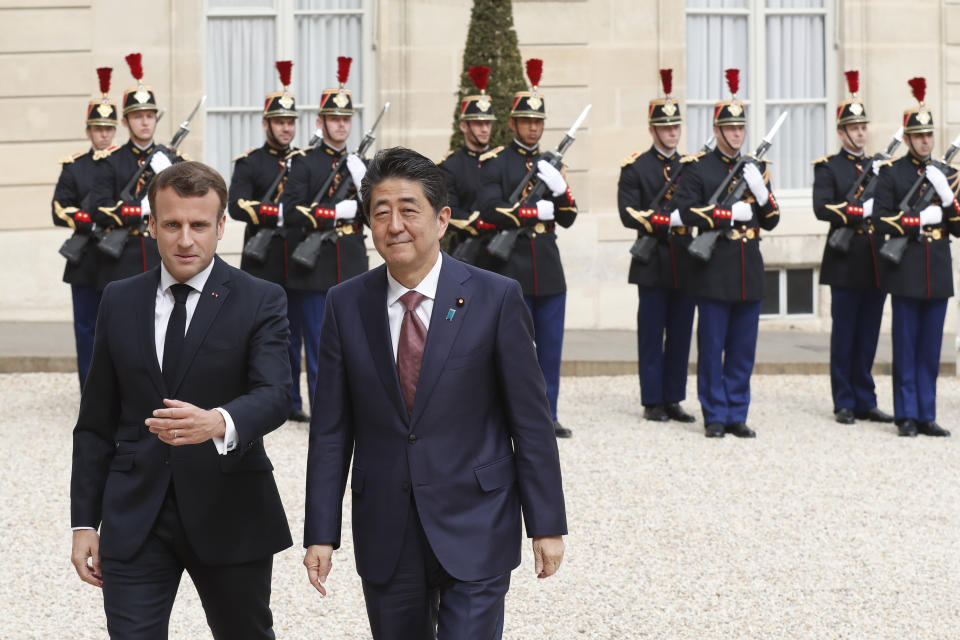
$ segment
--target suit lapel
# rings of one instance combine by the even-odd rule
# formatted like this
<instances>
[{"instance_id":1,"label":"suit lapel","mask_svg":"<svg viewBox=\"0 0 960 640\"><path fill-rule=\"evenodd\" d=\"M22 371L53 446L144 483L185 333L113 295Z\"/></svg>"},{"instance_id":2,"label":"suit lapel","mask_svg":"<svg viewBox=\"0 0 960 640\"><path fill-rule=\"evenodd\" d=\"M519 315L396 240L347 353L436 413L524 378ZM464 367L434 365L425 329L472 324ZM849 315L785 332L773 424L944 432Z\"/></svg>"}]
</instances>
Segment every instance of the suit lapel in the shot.
<instances>
[{"instance_id":1,"label":"suit lapel","mask_svg":"<svg viewBox=\"0 0 960 640\"><path fill-rule=\"evenodd\" d=\"M143 360L147 363L148 373L154 385L162 396L166 397L166 387L157 357L155 331L155 308L160 276L160 268L156 266L153 270L153 277L146 280L147 284L138 293L139 298L135 303L138 331Z\"/></svg>"},{"instance_id":2,"label":"suit lapel","mask_svg":"<svg viewBox=\"0 0 960 640\"><path fill-rule=\"evenodd\" d=\"M374 364L385 390L399 413L406 423L409 417L400 387L396 363L394 359L387 312L387 281L385 265L377 269L382 272L367 279L364 296L360 303L360 309L363 327L367 337L367 342L374 361Z\"/></svg>"}]
</instances>

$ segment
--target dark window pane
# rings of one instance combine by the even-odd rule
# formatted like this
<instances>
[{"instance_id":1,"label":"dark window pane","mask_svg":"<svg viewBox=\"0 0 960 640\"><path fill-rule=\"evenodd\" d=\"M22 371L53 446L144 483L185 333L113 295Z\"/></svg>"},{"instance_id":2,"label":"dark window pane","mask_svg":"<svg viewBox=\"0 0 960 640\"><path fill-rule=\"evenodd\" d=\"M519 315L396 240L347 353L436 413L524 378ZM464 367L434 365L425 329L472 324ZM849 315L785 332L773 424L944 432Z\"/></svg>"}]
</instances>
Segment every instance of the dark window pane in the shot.
<instances>
[{"instance_id":1,"label":"dark window pane","mask_svg":"<svg viewBox=\"0 0 960 640\"><path fill-rule=\"evenodd\" d=\"M787 271L787 314L813 314L813 269L793 269Z\"/></svg>"},{"instance_id":2,"label":"dark window pane","mask_svg":"<svg viewBox=\"0 0 960 640\"><path fill-rule=\"evenodd\" d=\"M761 314L771 314L775 315L780 313L779 305L780 287L779 271L775 270L766 270L764 273L764 293L761 306Z\"/></svg>"}]
</instances>

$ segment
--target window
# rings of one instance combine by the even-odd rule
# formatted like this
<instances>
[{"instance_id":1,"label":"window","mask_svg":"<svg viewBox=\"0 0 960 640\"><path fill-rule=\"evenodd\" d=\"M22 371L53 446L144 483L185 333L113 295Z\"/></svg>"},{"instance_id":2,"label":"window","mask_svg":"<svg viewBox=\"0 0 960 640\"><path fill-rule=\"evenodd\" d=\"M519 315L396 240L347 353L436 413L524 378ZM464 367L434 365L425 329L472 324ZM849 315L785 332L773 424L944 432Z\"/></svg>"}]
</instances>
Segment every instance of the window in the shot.
<instances>
[{"instance_id":1,"label":"window","mask_svg":"<svg viewBox=\"0 0 960 640\"><path fill-rule=\"evenodd\" d=\"M828 132L833 130L832 114L826 105L834 103L835 57L826 42L827 33L832 33L833 16L830 10L835 0L687 0L687 148L698 149L712 133L712 107L716 101L729 97L723 71L728 68L739 68L741 72L738 97L747 104L748 134L745 149L753 149L784 109L791 111L767 156L774 164L772 171L774 185L778 193L788 190L808 190L812 183L809 161L826 154Z\"/></svg>"},{"instance_id":2,"label":"window","mask_svg":"<svg viewBox=\"0 0 960 640\"><path fill-rule=\"evenodd\" d=\"M370 74L364 54L371 49L367 6L371 0L208 0L206 34L206 81L208 96L206 116L206 161L227 177L232 173L232 158L252 147L263 145L264 140L261 119L265 94L281 89L274 62L281 59L293 60L292 90L296 97L299 115L296 145L305 146L315 129L316 111L322 89L336 86L337 55L345 55L354 58L347 87L352 91L356 112L348 148L356 147L364 132L365 96L371 95Z\"/></svg>"},{"instance_id":3,"label":"window","mask_svg":"<svg viewBox=\"0 0 960 640\"><path fill-rule=\"evenodd\" d=\"M761 305L761 314L769 316L788 315L813 315L815 311L815 294L817 290L816 270L811 268L768 270L764 271L764 295Z\"/></svg>"}]
</instances>

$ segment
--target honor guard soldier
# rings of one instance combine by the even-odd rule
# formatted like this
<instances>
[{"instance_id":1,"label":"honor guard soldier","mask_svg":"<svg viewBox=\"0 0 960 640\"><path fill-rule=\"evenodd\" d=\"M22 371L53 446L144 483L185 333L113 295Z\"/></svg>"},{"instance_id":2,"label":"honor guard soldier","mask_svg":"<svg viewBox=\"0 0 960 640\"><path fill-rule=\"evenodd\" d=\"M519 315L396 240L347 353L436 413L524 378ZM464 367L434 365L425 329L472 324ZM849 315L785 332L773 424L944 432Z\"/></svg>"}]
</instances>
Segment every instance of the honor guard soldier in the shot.
<instances>
[{"instance_id":1,"label":"honor guard soldier","mask_svg":"<svg viewBox=\"0 0 960 640\"><path fill-rule=\"evenodd\" d=\"M232 218L246 223L241 269L257 277L285 286L287 274L287 244L284 232L284 212L280 200L284 190L290 156L295 150L290 146L296 134L296 107L294 94L290 92L292 61L277 61L276 66L284 90L266 95L262 123L266 143L236 158L228 196L228 211ZM290 419L304 422L310 420L303 410L300 388L300 359L298 355L295 368L292 372ZM299 329L295 335L291 330L290 343L299 355L302 344L299 315L290 313L292 306L288 306L290 327ZM268 239L262 246L257 246L259 233Z\"/></svg>"},{"instance_id":2,"label":"honor guard soldier","mask_svg":"<svg viewBox=\"0 0 960 640\"><path fill-rule=\"evenodd\" d=\"M95 153L109 148L115 135L118 121L117 104L108 98L112 69L105 67L97 69L102 99L91 101L87 107L86 134L91 143L91 149L61 159L62 169L53 195L52 208L54 225L72 228L74 233L61 250L67 259L62 280L71 285L75 337L79 382L82 390L90 363L97 315L101 295L97 287L97 267L99 262L97 254L93 218L88 197L97 173L97 162L94 158Z\"/></svg>"},{"instance_id":3,"label":"honor guard soldier","mask_svg":"<svg viewBox=\"0 0 960 640\"><path fill-rule=\"evenodd\" d=\"M515 137L509 146L484 161L482 186L478 199L481 220L500 229L521 229L508 261L492 262L491 269L519 282L533 319L538 359L545 381L557 437L570 437L572 431L561 426L557 419L557 408L564 324L566 284L555 233L556 224L569 228L575 221L577 208L563 173L541 158L539 147L546 117L544 96L538 88L542 70L542 60L531 59L525 64L532 89L515 93L509 123ZM510 202L510 195L535 166L537 179L530 181L518 201ZM527 195L538 179L547 186L546 197L535 202L527 202Z\"/></svg>"},{"instance_id":4,"label":"honor guard soldier","mask_svg":"<svg viewBox=\"0 0 960 640\"><path fill-rule=\"evenodd\" d=\"M327 292L332 286L368 270L368 259L356 192L366 172L364 161L346 149L354 112L351 91L345 88L353 58L340 56L338 60L338 88L323 90L316 123L322 134L322 140L313 147L295 152L289 178L281 200L284 208L284 224L287 229L288 263L287 285L291 330L302 334L307 365L308 389L311 405L316 383L320 330ZM314 266L306 266L297 250L300 245L323 238L313 256ZM298 381L301 364L299 345L292 345L290 353L292 370ZM338 187L348 175L353 182L345 192Z\"/></svg>"},{"instance_id":5,"label":"honor guard soldier","mask_svg":"<svg viewBox=\"0 0 960 640\"><path fill-rule=\"evenodd\" d=\"M899 436L915 436L919 433L931 436L949 436L950 432L936 424L936 388L947 299L953 295L953 272L948 235L960 236L960 209L956 196L960 178L950 165L933 160L934 128L932 113L924 104L926 82L922 77L908 81L920 106L905 111L903 118L904 138L910 152L880 169L873 212L879 231L890 235L881 250L880 270L881 284L891 295L892 319L894 410ZM946 160L956 152L953 145Z\"/></svg>"},{"instance_id":6,"label":"honor guard soldier","mask_svg":"<svg viewBox=\"0 0 960 640\"><path fill-rule=\"evenodd\" d=\"M876 233L872 220L873 200L866 187L879 169L879 163L865 155L868 118L863 104L858 97L859 71L846 71L846 78L851 97L838 105L836 114L837 132L841 147L839 152L814 162L813 204L816 217L831 224L821 263L820 284L831 286L832 325L830 361L831 383L835 420L842 424L853 424L856 418L880 422L893 422L893 417L878 409L874 382L871 373L877 347L883 308L886 294L880 287L877 251L882 243L882 236Z\"/></svg>"},{"instance_id":7,"label":"honor guard soldier","mask_svg":"<svg viewBox=\"0 0 960 640\"><path fill-rule=\"evenodd\" d=\"M499 146L491 154L490 141L494 124L496 120L491 99L485 93L491 68L484 66L473 66L468 69L468 73L479 94L466 96L460 103L459 127L464 137L464 146L457 150L451 150L439 164L448 179L448 205L451 209L450 227L456 235L452 251L454 256L476 266L489 268L489 258L486 248L497 227L481 220L475 206L481 179L481 168L483 160L494 156L503 149Z\"/></svg>"},{"instance_id":8,"label":"honor guard soldier","mask_svg":"<svg viewBox=\"0 0 960 640\"><path fill-rule=\"evenodd\" d=\"M746 424L750 395L750 378L754 363L763 285L764 265L759 246L760 229L772 230L779 222L779 209L771 191L765 163L752 160L740 162L746 122L744 105L736 96L739 83L739 70L729 69L726 75L732 99L715 103L713 125L717 148L695 160L684 174L674 199L684 223L699 227L701 234L715 232L716 243L710 255L689 260L688 292L696 299L699 311L698 328L698 395L703 411L706 437L722 437L726 433L745 438L757 435ZM741 199L723 209L718 202L711 202L719 187L726 183L733 189L744 180L747 188Z\"/></svg>"},{"instance_id":9,"label":"honor guard soldier","mask_svg":"<svg viewBox=\"0 0 960 640\"><path fill-rule=\"evenodd\" d=\"M639 298L637 320L638 362L641 399L646 420L692 422L696 420L678 404L685 398L690 345L695 303L682 287L691 237L689 228L683 225L671 204L681 163L677 147L680 138L682 120L678 104L670 95L672 87L672 69L662 69L660 73L665 97L650 101L648 112L649 131L654 143L649 150L629 156L622 164L618 186L618 208L623 226L636 230L639 238L648 237L647 243L637 242L627 281L638 286Z\"/></svg>"},{"instance_id":10,"label":"honor guard soldier","mask_svg":"<svg viewBox=\"0 0 960 640\"><path fill-rule=\"evenodd\" d=\"M140 53L133 53L125 57L137 86L124 91L122 107L124 126L128 129L129 139L126 144L99 152L104 161L92 191L91 199L95 206L94 222L108 232L118 229L127 229L120 256L101 255L98 278L98 288L102 289L107 283L144 272L160 263L155 240L150 237L146 225L149 208L147 193L150 182L156 174L172 164L182 160L179 154L155 143L154 136L158 118L158 109L155 95L152 88L143 84L143 72ZM124 191L131 179L149 158L149 164L126 195ZM104 247L105 238L101 242L101 254Z\"/></svg>"}]
</instances>

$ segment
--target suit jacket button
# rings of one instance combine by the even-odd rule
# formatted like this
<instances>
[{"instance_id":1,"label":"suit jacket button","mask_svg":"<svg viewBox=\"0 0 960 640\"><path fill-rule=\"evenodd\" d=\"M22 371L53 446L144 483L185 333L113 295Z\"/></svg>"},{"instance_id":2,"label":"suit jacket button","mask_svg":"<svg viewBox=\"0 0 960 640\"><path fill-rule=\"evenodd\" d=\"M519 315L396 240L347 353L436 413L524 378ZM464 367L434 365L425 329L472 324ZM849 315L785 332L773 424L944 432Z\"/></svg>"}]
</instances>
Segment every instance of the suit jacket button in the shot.
<instances>
[{"instance_id":1,"label":"suit jacket button","mask_svg":"<svg viewBox=\"0 0 960 640\"><path fill-rule=\"evenodd\" d=\"M408 437L408 441L411 445L417 441L417 436L414 434L410 434Z\"/></svg>"},{"instance_id":2,"label":"suit jacket button","mask_svg":"<svg viewBox=\"0 0 960 640\"><path fill-rule=\"evenodd\" d=\"M409 483L405 481L401 483L401 487L402 491L406 492L409 491Z\"/></svg>"}]
</instances>

